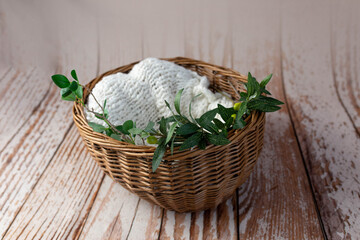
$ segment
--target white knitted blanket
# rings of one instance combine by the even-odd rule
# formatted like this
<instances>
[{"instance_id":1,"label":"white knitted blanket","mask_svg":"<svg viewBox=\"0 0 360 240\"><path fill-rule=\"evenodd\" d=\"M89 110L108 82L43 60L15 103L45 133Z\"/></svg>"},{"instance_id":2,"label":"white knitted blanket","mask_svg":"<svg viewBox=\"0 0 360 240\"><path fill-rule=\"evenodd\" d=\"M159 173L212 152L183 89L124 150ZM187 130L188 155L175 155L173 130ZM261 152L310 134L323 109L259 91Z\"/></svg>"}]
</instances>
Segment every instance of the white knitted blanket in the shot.
<instances>
[{"instance_id":1,"label":"white knitted blanket","mask_svg":"<svg viewBox=\"0 0 360 240\"><path fill-rule=\"evenodd\" d=\"M209 90L209 82L206 77L199 76L197 73L186 69L174 63L154 58L147 58L136 64L128 74L120 73L115 74L104 77L101 81L96 84L92 91L97 100L102 104L107 100L106 106L109 113L109 121L115 125L121 125L127 120L131 120L135 121L138 128L145 128L149 121L157 122L162 116L167 117L173 115L163 100L167 100L175 111L173 104L176 93L181 89L184 88L181 100L181 111L185 116L189 116L188 110L190 102L195 95L202 94L192 102L192 114L194 118L197 118L207 111L216 108L218 103L231 108L232 102L219 93L214 93ZM87 107L97 112L101 112L100 108L92 96L88 97ZM104 122L85 110L86 117L89 122L93 122L107 126Z\"/></svg>"}]
</instances>

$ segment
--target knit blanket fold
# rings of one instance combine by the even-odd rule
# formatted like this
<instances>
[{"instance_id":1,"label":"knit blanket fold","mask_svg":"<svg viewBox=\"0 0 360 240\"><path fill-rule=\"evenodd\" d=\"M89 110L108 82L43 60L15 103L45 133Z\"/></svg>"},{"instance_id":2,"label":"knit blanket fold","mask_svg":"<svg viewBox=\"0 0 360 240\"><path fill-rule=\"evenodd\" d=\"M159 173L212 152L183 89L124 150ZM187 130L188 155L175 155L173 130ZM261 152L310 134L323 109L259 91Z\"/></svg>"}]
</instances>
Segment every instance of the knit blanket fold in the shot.
<instances>
[{"instance_id":1,"label":"knit blanket fold","mask_svg":"<svg viewBox=\"0 0 360 240\"><path fill-rule=\"evenodd\" d=\"M128 74L118 73L111 75L105 77L95 85L92 92L101 105L107 100L108 118L113 125L121 125L127 120L133 120L136 124L138 128L145 128L149 121L158 122L162 116L167 117L172 115L171 111L166 107L165 100L169 102L174 110L173 104L176 93L181 89L184 89L181 99L181 111L185 116L189 117L189 105L192 99L199 94L202 94L194 100L192 104L192 114L194 118L198 118L204 113L215 108L220 104L226 107L231 107L232 103L229 99L219 93L213 93L208 88L210 84L207 78L174 63L154 58L146 58L134 66ZM87 101L87 107L101 113L101 109L90 94ZM85 110L86 117L89 122L94 122L106 126L104 122Z\"/></svg>"}]
</instances>

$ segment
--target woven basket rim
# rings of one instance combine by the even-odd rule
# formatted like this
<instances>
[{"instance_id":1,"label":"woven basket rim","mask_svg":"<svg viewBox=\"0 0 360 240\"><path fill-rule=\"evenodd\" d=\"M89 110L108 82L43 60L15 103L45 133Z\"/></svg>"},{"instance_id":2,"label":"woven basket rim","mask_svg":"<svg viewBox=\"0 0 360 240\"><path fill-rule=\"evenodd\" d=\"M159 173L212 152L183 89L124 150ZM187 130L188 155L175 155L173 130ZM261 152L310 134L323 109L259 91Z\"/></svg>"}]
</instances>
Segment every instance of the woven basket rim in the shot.
<instances>
[{"instance_id":1,"label":"woven basket rim","mask_svg":"<svg viewBox=\"0 0 360 240\"><path fill-rule=\"evenodd\" d=\"M96 132L90 127L87 121L84 113L84 109L80 103L74 102L72 110L75 124L79 127L81 126L84 132L86 132L92 135L94 139L98 141L113 147L117 145L121 146L125 146L131 148L129 154L133 153L137 157L140 153L144 156L152 156L156 148L157 147L152 146L142 145L137 145L130 143L120 141L110 137L104 134ZM228 133L228 139L232 142L236 138L238 138L241 133L246 131L247 129L252 128L256 121L256 119L261 118L262 112L252 111L245 121L248 122L244 128L235 130L231 129ZM96 77L86 84L85 86L91 90L93 89L90 86L92 83L101 81L103 77L114 73L115 72L121 72L117 70L127 67L131 69L134 65L140 62L142 60L139 60L123 66L107 71ZM195 60L190 58L180 57L176 57L174 58L159 58L159 59L173 62L179 65L177 62L182 61L190 61L200 67L206 67L210 64L199 60ZM244 83L246 82L247 77L232 69L212 64L211 65L225 71L229 71L229 76L234 75L238 77L242 77L245 81L240 81ZM175 158L177 157L177 153L183 153L190 150L188 149L180 151L179 150L180 147L174 147L173 155L167 156L170 151L168 146L164 158L166 155L166 159ZM83 101L86 103L89 92L84 88ZM206 149L216 147L220 147L211 144L206 146ZM198 146L193 149L198 151Z\"/></svg>"}]
</instances>

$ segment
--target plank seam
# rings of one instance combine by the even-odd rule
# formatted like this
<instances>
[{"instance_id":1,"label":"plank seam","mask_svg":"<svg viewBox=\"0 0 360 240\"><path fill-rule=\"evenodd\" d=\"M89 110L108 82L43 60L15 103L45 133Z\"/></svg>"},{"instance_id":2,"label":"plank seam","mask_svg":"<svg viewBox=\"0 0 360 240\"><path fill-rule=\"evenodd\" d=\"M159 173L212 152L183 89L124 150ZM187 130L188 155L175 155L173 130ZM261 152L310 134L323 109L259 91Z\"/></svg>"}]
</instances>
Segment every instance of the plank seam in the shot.
<instances>
[{"instance_id":1,"label":"plank seam","mask_svg":"<svg viewBox=\"0 0 360 240\"><path fill-rule=\"evenodd\" d=\"M0 151L0 155L2 153L11 142L18 133L19 135L20 129L22 129L34 114L40 107L43 102L41 99L40 101L33 109L31 113L19 127L16 131L11 137L8 141ZM42 99L45 99L48 95L50 91L51 87L51 84L50 84Z\"/></svg>"},{"instance_id":2,"label":"plank seam","mask_svg":"<svg viewBox=\"0 0 360 240\"><path fill-rule=\"evenodd\" d=\"M236 189L236 226L237 224L236 230L237 236L237 240L240 240L240 233L239 226L240 228L239 212L239 196L238 189Z\"/></svg>"},{"instance_id":3,"label":"plank seam","mask_svg":"<svg viewBox=\"0 0 360 240\"><path fill-rule=\"evenodd\" d=\"M16 219L18 215L29 198L33 191L36 187L42 177L46 171L52 161L60 148L62 144L66 138L69 133L71 128L73 127L74 123L72 122L66 131L64 136L54 152L52 156L48 162L44 169L40 175L37 181L31 189L30 192L17 212L15 216L4 233L1 239L5 239L4 238L12 225Z\"/></svg>"},{"instance_id":4,"label":"plank seam","mask_svg":"<svg viewBox=\"0 0 360 240\"><path fill-rule=\"evenodd\" d=\"M3 75L2 77L1 75L0 82L7 76L10 71L11 71L12 67L11 66L9 67L8 68Z\"/></svg>"},{"instance_id":5,"label":"plank seam","mask_svg":"<svg viewBox=\"0 0 360 240\"><path fill-rule=\"evenodd\" d=\"M128 239L131 232L134 221L137 214L139 204L140 200L140 198L139 198L136 206L134 215L131 223L130 228L127 235L126 240Z\"/></svg>"},{"instance_id":6,"label":"plank seam","mask_svg":"<svg viewBox=\"0 0 360 240\"><path fill-rule=\"evenodd\" d=\"M80 230L76 235L74 238L75 239L79 239L83 231L83 229L87 221L95 201L96 201L99 191L106 176L107 175L103 174L102 178L96 191L95 194L92 199L91 202L90 207L89 205L88 210L83 221L80 225Z\"/></svg>"},{"instance_id":7,"label":"plank seam","mask_svg":"<svg viewBox=\"0 0 360 240\"><path fill-rule=\"evenodd\" d=\"M355 122L353 120L340 95L338 87L337 80L335 72L335 68L334 51L333 29L332 17L332 13L330 12L330 60L331 64L332 76L333 81L336 94L337 97L341 105L350 121L357 134L357 137L360 137L360 131L356 126ZM330 11L331 11L332 8L330 8Z\"/></svg>"},{"instance_id":8,"label":"plank seam","mask_svg":"<svg viewBox=\"0 0 360 240\"><path fill-rule=\"evenodd\" d=\"M293 130L298 148L299 150L302 161L309 185L310 188L313 201L317 215L320 226L324 239L326 240L328 239L320 212L318 204L315 196L314 189L308 169L306 164L305 159L299 139L295 126L291 110L290 111L289 103L286 92L285 85L283 70L283 60L282 39L282 14L280 14L280 31L279 44L280 54L281 76L282 90L283 92L285 105L287 109L289 116L292 130Z\"/></svg>"},{"instance_id":9,"label":"plank seam","mask_svg":"<svg viewBox=\"0 0 360 240\"><path fill-rule=\"evenodd\" d=\"M113 232L117 222L121 213L124 203L123 202L118 213L116 217L113 225L109 234L110 238Z\"/></svg>"},{"instance_id":10,"label":"plank seam","mask_svg":"<svg viewBox=\"0 0 360 240\"><path fill-rule=\"evenodd\" d=\"M158 237L157 240L160 240L162 229L163 221L164 217L165 209L162 209L162 215L160 224Z\"/></svg>"}]
</instances>

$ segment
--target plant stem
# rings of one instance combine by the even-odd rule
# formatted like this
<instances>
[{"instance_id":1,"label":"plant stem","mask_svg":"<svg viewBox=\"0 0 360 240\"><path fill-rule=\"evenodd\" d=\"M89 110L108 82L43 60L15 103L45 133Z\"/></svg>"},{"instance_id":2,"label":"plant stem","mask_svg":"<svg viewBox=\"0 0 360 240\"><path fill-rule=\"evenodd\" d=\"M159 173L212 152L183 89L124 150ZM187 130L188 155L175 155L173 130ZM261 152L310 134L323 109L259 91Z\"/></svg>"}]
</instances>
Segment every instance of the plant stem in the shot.
<instances>
[{"instance_id":1,"label":"plant stem","mask_svg":"<svg viewBox=\"0 0 360 240\"><path fill-rule=\"evenodd\" d=\"M102 118L102 120L106 122L110 128L124 139L126 138L126 134L125 136L123 133L116 129L116 128L105 116L104 111L103 111L103 115L99 114L92 110L88 108L85 104L81 98L80 101L80 102L86 110L92 113L96 116L100 118ZM97 101L94 96L93 96L96 102L97 102ZM103 110L103 108L99 105L102 109Z\"/></svg>"},{"instance_id":2,"label":"plant stem","mask_svg":"<svg viewBox=\"0 0 360 240\"><path fill-rule=\"evenodd\" d=\"M94 99L99 106L103 112L103 116L105 111L102 105L98 102L96 98L93 94L92 92L88 87L81 85L83 87L87 89Z\"/></svg>"}]
</instances>

